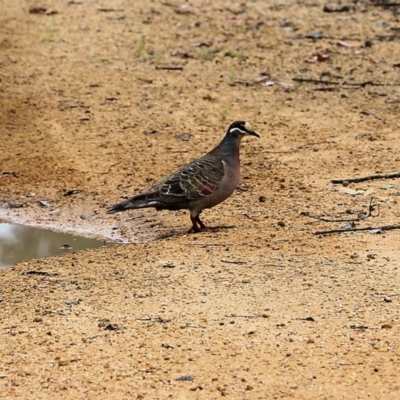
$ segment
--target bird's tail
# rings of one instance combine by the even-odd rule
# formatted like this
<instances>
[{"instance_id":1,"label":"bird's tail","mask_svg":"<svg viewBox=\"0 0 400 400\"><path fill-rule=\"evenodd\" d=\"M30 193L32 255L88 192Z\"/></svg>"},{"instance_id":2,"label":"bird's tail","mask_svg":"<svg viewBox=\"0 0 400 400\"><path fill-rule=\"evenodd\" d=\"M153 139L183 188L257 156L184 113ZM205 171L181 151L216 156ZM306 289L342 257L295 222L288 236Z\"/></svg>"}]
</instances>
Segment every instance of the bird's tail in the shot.
<instances>
[{"instance_id":1,"label":"bird's tail","mask_svg":"<svg viewBox=\"0 0 400 400\"><path fill-rule=\"evenodd\" d=\"M154 207L154 204L145 199L145 197L141 195L139 195L117 204L108 209L106 213L111 214L118 212L125 211L131 209L136 209L150 207Z\"/></svg>"},{"instance_id":2,"label":"bird's tail","mask_svg":"<svg viewBox=\"0 0 400 400\"><path fill-rule=\"evenodd\" d=\"M109 214L112 214L118 212L127 210L131 208L131 204L128 199L125 201L120 203L113 206L107 210L108 215Z\"/></svg>"}]
</instances>

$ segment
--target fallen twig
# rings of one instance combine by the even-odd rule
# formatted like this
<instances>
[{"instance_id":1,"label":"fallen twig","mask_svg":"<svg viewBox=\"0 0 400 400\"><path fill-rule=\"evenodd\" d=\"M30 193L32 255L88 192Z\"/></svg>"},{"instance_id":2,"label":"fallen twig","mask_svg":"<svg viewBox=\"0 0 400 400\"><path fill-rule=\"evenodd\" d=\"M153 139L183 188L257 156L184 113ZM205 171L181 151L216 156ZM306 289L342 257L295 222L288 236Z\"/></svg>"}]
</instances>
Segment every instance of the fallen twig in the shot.
<instances>
[{"instance_id":1,"label":"fallen twig","mask_svg":"<svg viewBox=\"0 0 400 400\"><path fill-rule=\"evenodd\" d=\"M377 1L372 3L373 6L379 6L384 8L393 7L400 7L400 2L385 2Z\"/></svg>"},{"instance_id":2,"label":"fallen twig","mask_svg":"<svg viewBox=\"0 0 400 400\"><path fill-rule=\"evenodd\" d=\"M372 202L374 198L371 198L370 201L368 211L366 215L360 216L356 218L346 219L330 219L318 216L313 216L311 215L307 212L301 212L301 215L304 216L319 220L325 222L353 222L360 221L366 219L370 217L378 217L380 214L380 206L379 204L375 205L378 207L378 213L375 215L371 214L375 206Z\"/></svg>"},{"instance_id":3,"label":"fallen twig","mask_svg":"<svg viewBox=\"0 0 400 400\"><path fill-rule=\"evenodd\" d=\"M308 78L304 78L298 77L300 78L292 78L293 81L301 83L327 84L330 85L340 85L343 87L347 86L350 87L359 87L363 88L367 86L400 86L400 83L382 83L370 81L360 82L359 83L353 82L339 82L316 79Z\"/></svg>"},{"instance_id":4,"label":"fallen twig","mask_svg":"<svg viewBox=\"0 0 400 400\"><path fill-rule=\"evenodd\" d=\"M263 264L264 267L275 267L282 268L286 268L286 266L277 264Z\"/></svg>"},{"instance_id":5,"label":"fallen twig","mask_svg":"<svg viewBox=\"0 0 400 400\"><path fill-rule=\"evenodd\" d=\"M171 319L166 319L159 317L151 318L153 317L144 317L140 318L136 318L136 321L145 321L143 322L152 321L162 323L172 322L171 321Z\"/></svg>"},{"instance_id":6,"label":"fallen twig","mask_svg":"<svg viewBox=\"0 0 400 400\"><path fill-rule=\"evenodd\" d=\"M385 179L400 178L400 172L395 172L395 173L371 175L357 178L337 179L333 179L330 181L334 184L343 184L344 182L353 183L357 183L366 181L370 180Z\"/></svg>"},{"instance_id":7,"label":"fallen twig","mask_svg":"<svg viewBox=\"0 0 400 400\"><path fill-rule=\"evenodd\" d=\"M195 246L206 247L220 247L231 246L234 244L225 243L227 244L216 244L208 243L210 244L204 243L188 243L187 245Z\"/></svg>"},{"instance_id":8,"label":"fallen twig","mask_svg":"<svg viewBox=\"0 0 400 400\"><path fill-rule=\"evenodd\" d=\"M386 225L388 226L374 227L353 228L347 229L338 229L334 230L320 231L314 232L314 235L323 235L340 233L344 233L362 231L386 231L400 229L400 225Z\"/></svg>"},{"instance_id":9,"label":"fallen twig","mask_svg":"<svg viewBox=\"0 0 400 400\"><path fill-rule=\"evenodd\" d=\"M156 66L155 68L159 70L176 70L181 71L185 68L182 66L167 65L165 66Z\"/></svg>"},{"instance_id":10,"label":"fallen twig","mask_svg":"<svg viewBox=\"0 0 400 400\"><path fill-rule=\"evenodd\" d=\"M240 315L232 314L230 315L226 315L226 317L235 318L267 318L270 316L266 314L248 315Z\"/></svg>"},{"instance_id":11,"label":"fallen twig","mask_svg":"<svg viewBox=\"0 0 400 400\"><path fill-rule=\"evenodd\" d=\"M221 259L220 261L225 263L236 264L245 264L248 262L242 261L233 261Z\"/></svg>"},{"instance_id":12,"label":"fallen twig","mask_svg":"<svg viewBox=\"0 0 400 400\"><path fill-rule=\"evenodd\" d=\"M323 80L319 79L303 78L293 78L292 80L296 82L303 83L308 83L323 84L340 85L341 83L339 82Z\"/></svg>"},{"instance_id":13,"label":"fallen twig","mask_svg":"<svg viewBox=\"0 0 400 400\"><path fill-rule=\"evenodd\" d=\"M27 270L29 271L25 271L20 275L33 275L50 276L56 276L61 275L57 272L51 272L39 270Z\"/></svg>"}]
</instances>

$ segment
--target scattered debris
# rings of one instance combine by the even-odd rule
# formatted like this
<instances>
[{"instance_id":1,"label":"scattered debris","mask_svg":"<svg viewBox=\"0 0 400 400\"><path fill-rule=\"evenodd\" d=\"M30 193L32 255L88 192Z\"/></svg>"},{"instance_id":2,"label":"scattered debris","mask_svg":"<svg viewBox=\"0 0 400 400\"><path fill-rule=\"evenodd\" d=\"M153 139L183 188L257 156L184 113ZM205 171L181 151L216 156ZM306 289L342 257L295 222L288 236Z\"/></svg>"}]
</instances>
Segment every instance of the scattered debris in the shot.
<instances>
[{"instance_id":1,"label":"scattered debris","mask_svg":"<svg viewBox=\"0 0 400 400\"><path fill-rule=\"evenodd\" d=\"M311 322L315 322L315 319L313 317L309 316L310 317L300 318L295 318L296 320L307 321Z\"/></svg>"},{"instance_id":2,"label":"scattered debris","mask_svg":"<svg viewBox=\"0 0 400 400\"><path fill-rule=\"evenodd\" d=\"M243 315L229 314L231 315L226 315L226 317L233 318L270 318L270 315L266 314L262 314L248 315Z\"/></svg>"},{"instance_id":3,"label":"scattered debris","mask_svg":"<svg viewBox=\"0 0 400 400\"><path fill-rule=\"evenodd\" d=\"M25 271L20 275L33 275L50 276L56 276L60 275L59 273L55 272L51 272L39 270L28 270L30 271Z\"/></svg>"},{"instance_id":4,"label":"scattered debris","mask_svg":"<svg viewBox=\"0 0 400 400\"><path fill-rule=\"evenodd\" d=\"M59 249L64 250L71 250L74 248L68 244L64 244L60 247L59 248Z\"/></svg>"},{"instance_id":5,"label":"scattered debris","mask_svg":"<svg viewBox=\"0 0 400 400\"><path fill-rule=\"evenodd\" d=\"M372 227L356 228L356 227L349 229L345 230L341 229L322 231L320 231L314 232L314 235L323 235L340 233L344 233L362 231L368 231L371 233L380 233L384 231L395 230L400 229L400 225L385 225L387 226L377 227ZM376 232L379 231L381 232Z\"/></svg>"},{"instance_id":6,"label":"scattered debris","mask_svg":"<svg viewBox=\"0 0 400 400\"><path fill-rule=\"evenodd\" d=\"M350 230L356 227L355 222L353 221L351 221L345 225L340 228L343 230Z\"/></svg>"},{"instance_id":7,"label":"scattered debris","mask_svg":"<svg viewBox=\"0 0 400 400\"><path fill-rule=\"evenodd\" d=\"M109 330L114 331L119 330L121 329L119 325L117 324L110 324L112 323L108 324L104 327L104 330Z\"/></svg>"},{"instance_id":8,"label":"scattered debris","mask_svg":"<svg viewBox=\"0 0 400 400\"><path fill-rule=\"evenodd\" d=\"M33 6L29 8L29 12L30 14L34 14L51 15L58 14L58 11L54 9L43 7L37 6Z\"/></svg>"},{"instance_id":9,"label":"scattered debris","mask_svg":"<svg viewBox=\"0 0 400 400\"><path fill-rule=\"evenodd\" d=\"M193 43L193 47L210 47L214 42L214 40L213 39L210 39L203 41L195 43L194 45Z\"/></svg>"},{"instance_id":10,"label":"scattered debris","mask_svg":"<svg viewBox=\"0 0 400 400\"><path fill-rule=\"evenodd\" d=\"M193 14L193 12L189 7L188 5L184 4L178 7L174 8L175 13L179 14L183 14L185 15L189 14Z\"/></svg>"},{"instance_id":11,"label":"scattered debris","mask_svg":"<svg viewBox=\"0 0 400 400\"><path fill-rule=\"evenodd\" d=\"M121 12L125 11L123 9L109 8L98 8L96 9L100 12L106 12L104 13L113 12Z\"/></svg>"},{"instance_id":12,"label":"scattered debris","mask_svg":"<svg viewBox=\"0 0 400 400\"><path fill-rule=\"evenodd\" d=\"M190 56L188 52L182 48L176 48L170 52L170 55L174 57L189 58Z\"/></svg>"},{"instance_id":13,"label":"scattered debris","mask_svg":"<svg viewBox=\"0 0 400 400\"><path fill-rule=\"evenodd\" d=\"M338 6L324 5L323 10L324 12L329 13L333 13L348 12L350 11L350 7L346 5L342 6Z\"/></svg>"},{"instance_id":14,"label":"scattered debris","mask_svg":"<svg viewBox=\"0 0 400 400\"><path fill-rule=\"evenodd\" d=\"M81 299L79 298L75 299L72 299L64 301L65 304L70 305L78 305L81 301Z\"/></svg>"},{"instance_id":15,"label":"scattered debris","mask_svg":"<svg viewBox=\"0 0 400 400\"><path fill-rule=\"evenodd\" d=\"M225 263L236 264L247 264L247 262L243 261L234 261L221 259L220 261Z\"/></svg>"},{"instance_id":16,"label":"scattered debris","mask_svg":"<svg viewBox=\"0 0 400 400\"><path fill-rule=\"evenodd\" d=\"M189 141L192 136L191 134L177 134L176 133L175 138L182 141Z\"/></svg>"},{"instance_id":17,"label":"scattered debris","mask_svg":"<svg viewBox=\"0 0 400 400\"><path fill-rule=\"evenodd\" d=\"M25 207L23 203L15 202L8 202L6 203L0 204L0 208L9 209L13 209Z\"/></svg>"},{"instance_id":18,"label":"scattered debris","mask_svg":"<svg viewBox=\"0 0 400 400\"><path fill-rule=\"evenodd\" d=\"M50 203L46 200L40 200L39 202L39 206L40 205L43 207L50 207Z\"/></svg>"},{"instance_id":19,"label":"scattered debris","mask_svg":"<svg viewBox=\"0 0 400 400\"><path fill-rule=\"evenodd\" d=\"M5 175L11 175L15 177L18 177L18 173L14 171L9 171L5 170L7 171L2 171L2 174Z\"/></svg>"},{"instance_id":20,"label":"scattered debris","mask_svg":"<svg viewBox=\"0 0 400 400\"><path fill-rule=\"evenodd\" d=\"M355 46L345 41L339 40L338 42L337 40L337 45L340 46L348 48L354 47Z\"/></svg>"},{"instance_id":21,"label":"scattered debris","mask_svg":"<svg viewBox=\"0 0 400 400\"><path fill-rule=\"evenodd\" d=\"M193 382L194 380L193 376L189 375L185 375L180 377L179 377L174 380L177 381L184 381Z\"/></svg>"},{"instance_id":22,"label":"scattered debris","mask_svg":"<svg viewBox=\"0 0 400 400\"><path fill-rule=\"evenodd\" d=\"M316 53L316 55L312 57L313 58L307 60L308 63L312 63L323 62L327 61L329 59L329 55L327 54Z\"/></svg>"},{"instance_id":23,"label":"scattered debris","mask_svg":"<svg viewBox=\"0 0 400 400\"><path fill-rule=\"evenodd\" d=\"M312 33L305 36L305 38L316 40L322 39L323 37L323 33L320 31L316 31Z\"/></svg>"},{"instance_id":24,"label":"scattered debris","mask_svg":"<svg viewBox=\"0 0 400 400\"><path fill-rule=\"evenodd\" d=\"M169 268L171 269L176 267L174 263L170 262L166 262L168 263L164 263L163 266L162 264L163 268Z\"/></svg>"},{"instance_id":25,"label":"scattered debris","mask_svg":"<svg viewBox=\"0 0 400 400\"><path fill-rule=\"evenodd\" d=\"M84 213L86 214L81 214L80 217L82 220L88 220L92 218L92 217L96 215L96 213Z\"/></svg>"},{"instance_id":26,"label":"scattered debris","mask_svg":"<svg viewBox=\"0 0 400 400\"><path fill-rule=\"evenodd\" d=\"M350 326L349 325L350 329L359 330L364 330L368 329L368 326L362 325L353 325L355 324L351 325Z\"/></svg>"}]
</instances>

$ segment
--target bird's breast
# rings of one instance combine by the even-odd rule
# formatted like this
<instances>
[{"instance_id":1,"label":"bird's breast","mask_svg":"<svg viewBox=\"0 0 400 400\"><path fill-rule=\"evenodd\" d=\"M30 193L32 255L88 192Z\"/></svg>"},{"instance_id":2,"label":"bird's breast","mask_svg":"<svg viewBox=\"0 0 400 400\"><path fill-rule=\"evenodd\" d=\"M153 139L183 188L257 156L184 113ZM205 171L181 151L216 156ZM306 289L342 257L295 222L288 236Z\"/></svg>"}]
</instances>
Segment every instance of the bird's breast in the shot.
<instances>
[{"instance_id":1,"label":"bird's breast","mask_svg":"<svg viewBox=\"0 0 400 400\"><path fill-rule=\"evenodd\" d=\"M225 190L230 189L232 194L234 190L235 190L239 183L240 177L240 162L235 160L233 163L229 164L227 162L223 161L222 162L224 166L224 176L221 182L221 186L224 186Z\"/></svg>"},{"instance_id":2,"label":"bird's breast","mask_svg":"<svg viewBox=\"0 0 400 400\"><path fill-rule=\"evenodd\" d=\"M207 206L208 208L218 204L230 197L238 185L240 178L240 165L230 165L224 161L222 161L224 165L224 175L216 191L210 196L208 196L207 202L209 203Z\"/></svg>"}]
</instances>

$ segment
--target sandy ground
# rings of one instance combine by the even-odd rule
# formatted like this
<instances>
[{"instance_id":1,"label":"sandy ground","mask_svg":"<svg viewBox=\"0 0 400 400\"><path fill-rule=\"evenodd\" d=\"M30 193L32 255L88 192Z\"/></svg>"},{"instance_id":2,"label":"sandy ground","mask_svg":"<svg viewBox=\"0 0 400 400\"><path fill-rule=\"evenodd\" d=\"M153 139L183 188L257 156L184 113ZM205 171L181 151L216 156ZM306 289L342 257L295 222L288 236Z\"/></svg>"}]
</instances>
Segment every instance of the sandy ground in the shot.
<instances>
[{"instance_id":1,"label":"sandy ground","mask_svg":"<svg viewBox=\"0 0 400 400\"><path fill-rule=\"evenodd\" d=\"M68 1L33 2L0 0L0 219L86 234L128 243L108 248L25 262L0 272L0 399L34 399L255 399L278 398L313 399L400 399L400 237L399 180L395 178L333 184L331 180L397 172L400 158L400 6L383 6L373 2L275 1ZM106 207L120 201L122 196L141 192L175 168L205 153L220 141L230 123L239 119L248 120L262 137L244 139L242 146L242 180L235 194L224 203L203 213L205 223L224 227L214 233L186 234L190 224L188 212L156 212L151 209L112 215L105 214ZM353 219L356 227L370 230L319 235L314 232L341 228ZM42 6L59 12L48 15L29 13L30 6ZM371 230L391 225L395 230ZM50 207L41 207L39 200L46 200Z\"/></svg>"}]
</instances>

